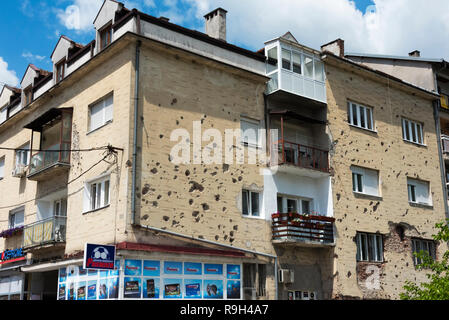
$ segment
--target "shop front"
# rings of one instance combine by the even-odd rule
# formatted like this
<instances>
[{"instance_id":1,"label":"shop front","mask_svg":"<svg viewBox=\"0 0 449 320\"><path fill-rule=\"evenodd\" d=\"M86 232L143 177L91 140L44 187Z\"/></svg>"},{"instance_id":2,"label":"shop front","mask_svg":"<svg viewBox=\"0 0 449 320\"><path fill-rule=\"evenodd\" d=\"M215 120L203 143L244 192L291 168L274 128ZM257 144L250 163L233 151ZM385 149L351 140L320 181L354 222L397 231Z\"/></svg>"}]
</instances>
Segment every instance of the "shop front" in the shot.
<instances>
[{"instance_id":1,"label":"shop front","mask_svg":"<svg viewBox=\"0 0 449 320\"><path fill-rule=\"evenodd\" d=\"M6 250L0 253L0 300L21 300L24 298L25 276L20 270L21 266L26 265L26 258L22 248L11 250Z\"/></svg>"}]
</instances>

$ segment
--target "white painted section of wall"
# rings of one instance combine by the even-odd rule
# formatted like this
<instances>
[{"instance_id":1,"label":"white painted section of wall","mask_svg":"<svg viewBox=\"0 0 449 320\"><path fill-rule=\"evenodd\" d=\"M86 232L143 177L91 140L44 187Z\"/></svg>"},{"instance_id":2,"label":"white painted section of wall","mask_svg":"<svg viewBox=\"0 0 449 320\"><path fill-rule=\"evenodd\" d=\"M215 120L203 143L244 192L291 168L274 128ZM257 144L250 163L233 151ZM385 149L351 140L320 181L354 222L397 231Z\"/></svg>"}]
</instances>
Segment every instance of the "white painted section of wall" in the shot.
<instances>
[{"instance_id":1,"label":"white painted section of wall","mask_svg":"<svg viewBox=\"0 0 449 320\"><path fill-rule=\"evenodd\" d=\"M333 207L331 183L331 177L316 178L312 178L282 173L277 173L274 175L267 174L271 171L268 169L264 169L264 184L262 208L266 220L270 220L272 214L277 212L277 195L280 194L298 197L313 199L311 209L317 212L321 215L331 217L333 216Z\"/></svg>"},{"instance_id":2,"label":"white painted section of wall","mask_svg":"<svg viewBox=\"0 0 449 320\"><path fill-rule=\"evenodd\" d=\"M136 20L137 19L133 18L123 25L117 30L113 32L112 41L114 41L117 39L118 39L127 32L132 32L136 33L137 31L136 24Z\"/></svg>"},{"instance_id":3,"label":"white painted section of wall","mask_svg":"<svg viewBox=\"0 0 449 320\"><path fill-rule=\"evenodd\" d=\"M11 117L17 113L22 109L22 103L20 103L15 106L11 108L10 109L9 116Z\"/></svg>"},{"instance_id":4,"label":"white painted section of wall","mask_svg":"<svg viewBox=\"0 0 449 320\"><path fill-rule=\"evenodd\" d=\"M141 21L141 31L143 35L151 39L157 40L194 53L225 63L241 68L243 68L259 74L265 75L265 63L219 47L204 42L165 28L156 25L145 21Z\"/></svg>"},{"instance_id":5,"label":"white painted section of wall","mask_svg":"<svg viewBox=\"0 0 449 320\"><path fill-rule=\"evenodd\" d=\"M34 93L33 99L36 99L42 95L46 92L51 88L53 87L53 80L51 80L49 81L37 90Z\"/></svg>"},{"instance_id":6,"label":"white painted section of wall","mask_svg":"<svg viewBox=\"0 0 449 320\"><path fill-rule=\"evenodd\" d=\"M10 98L13 94L13 91L7 88L8 87L3 87L3 90L0 97L0 108L4 107L5 106L10 103Z\"/></svg>"},{"instance_id":7,"label":"white painted section of wall","mask_svg":"<svg viewBox=\"0 0 449 320\"><path fill-rule=\"evenodd\" d=\"M89 61L91 57L91 52L89 49L89 51L79 58L73 63L68 66L67 65L66 73L66 77L75 71L85 63Z\"/></svg>"},{"instance_id":8,"label":"white painted section of wall","mask_svg":"<svg viewBox=\"0 0 449 320\"><path fill-rule=\"evenodd\" d=\"M100 50L100 43L99 34L98 30L105 26L108 23L112 20L112 23L114 23L115 12L118 10L119 6L118 2L107 0L104 4L100 10L96 19L94 22L94 26L96 31L95 34L96 34L95 38L96 42L95 53L96 55Z\"/></svg>"},{"instance_id":9,"label":"white painted section of wall","mask_svg":"<svg viewBox=\"0 0 449 320\"><path fill-rule=\"evenodd\" d=\"M38 76L38 73L29 66L28 67L25 73L25 74L21 83L21 88L24 89L34 82L34 78ZM23 92L22 95L23 97Z\"/></svg>"},{"instance_id":10,"label":"white painted section of wall","mask_svg":"<svg viewBox=\"0 0 449 320\"><path fill-rule=\"evenodd\" d=\"M67 57L68 50L71 46L71 42L64 38L60 38L57 45L54 50L53 55L51 61L52 59L53 64L55 64L65 57ZM54 68L53 68L54 70L56 69Z\"/></svg>"},{"instance_id":11,"label":"white painted section of wall","mask_svg":"<svg viewBox=\"0 0 449 320\"><path fill-rule=\"evenodd\" d=\"M4 108L0 110L0 124L6 121L7 119L7 108Z\"/></svg>"}]
</instances>

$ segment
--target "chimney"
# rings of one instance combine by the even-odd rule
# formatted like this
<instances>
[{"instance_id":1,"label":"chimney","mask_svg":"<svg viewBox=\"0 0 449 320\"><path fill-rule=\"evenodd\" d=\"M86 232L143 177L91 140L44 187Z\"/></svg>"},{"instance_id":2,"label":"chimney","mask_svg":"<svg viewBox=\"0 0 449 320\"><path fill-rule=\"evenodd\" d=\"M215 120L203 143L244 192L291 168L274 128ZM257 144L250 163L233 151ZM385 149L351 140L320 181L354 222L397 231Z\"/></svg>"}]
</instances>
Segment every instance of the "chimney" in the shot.
<instances>
[{"instance_id":1,"label":"chimney","mask_svg":"<svg viewBox=\"0 0 449 320\"><path fill-rule=\"evenodd\" d=\"M411 57L420 57L420 51L416 50L415 50L409 53L410 58Z\"/></svg>"},{"instance_id":2,"label":"chimney","mask_svg":"<svg viewBox=\"0 0 449 320\"><path fill-rule=\"evenodd\" d=\"M166 22L169 22L170 19L166 17L162 16L160 16L159 19Z\"/></svg>"},{"instance_id":3,"label":"chimney","mask_svg":"<svg viewBox=\"0 0 449 320\"><path fill-rule=\"evenodd\" d=\"M334 54L335 55L343 58L344 56L344 40L340 39L336 39L336 40L321 46L321 51L328 51Z\"/></svg>"},{"instance_id":4,"label":"chimney","mask_svg":"<svg viewBox=\"0 0 449 320\"><path fill-rule=\"evenodd\" d=\"M221 8L217 8L204 16L206 25L205 23L206 34L214 38L224 41L226 41L226 15L227 11Z\"/></svg>"}]
</instances>

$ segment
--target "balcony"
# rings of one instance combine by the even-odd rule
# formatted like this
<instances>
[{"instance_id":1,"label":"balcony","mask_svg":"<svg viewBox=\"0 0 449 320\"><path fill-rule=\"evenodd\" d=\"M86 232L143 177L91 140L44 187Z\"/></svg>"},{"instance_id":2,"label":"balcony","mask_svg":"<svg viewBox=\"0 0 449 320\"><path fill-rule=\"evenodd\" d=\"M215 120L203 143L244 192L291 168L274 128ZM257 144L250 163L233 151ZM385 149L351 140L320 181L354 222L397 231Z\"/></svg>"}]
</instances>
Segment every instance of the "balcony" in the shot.
<instances>
[{"instance_id":1,"label":"balcony","mask_svg":"<svg viewBox=\"0 0 449 320\"><path fill-rule=\"evenodd\" d=\"M440 103L442 108L449 110L449 97L447 95L441 94L440 95Z\"/></svg>"},{"instance_id":2,"label":"balcony","mask_svg":"<svg viewBox=\"0 0 449 320\"><path fill-rule=\"evenodd\" d=\"M308 246L332 246L335 244L334 239L334 223L335 219L331 217L320 216L316 215L303 215L296 213L276 213L272 215L272 241L276 244L284 244Z\"/></svg>"},{"instance_id":3,"label":"balcony","mask_svg":"<svg viewBox=\"0 0 449 320\"><path fill-rule=\"evenodd\" d=\"M48 245L61 244L65 243L66 237L66 217L62 216L53 216L53 217L24 226L23 237L24 235L23 244L24 248L31 248L40 247Z\"/></svg>"},{"instance_id":4,"label":"balcony","mask_svg":"<svg viewBox=\"0 0 449 320\"><path fill-rule=\"evenodd\" d=\"M31 157L30 165L29 168L28 179L33 180L43 180L45 177L40 175L39 179L35 179L37 175L45 170L53 167L57 168L66 167L70 167L70 143L60 143L52 146L46 150L38 152Z\"/></svg>"},{"instance_id":5,"label":"balcony","mask_svg":"<svg viewBox=\"0 0 449 320\"><path fill-rule=\"evenodd\" d=\"M441 140L443 153L448 154L449 152L449 136L447 135L442 134L441 136Z\"/></svg>"}]
</instances>

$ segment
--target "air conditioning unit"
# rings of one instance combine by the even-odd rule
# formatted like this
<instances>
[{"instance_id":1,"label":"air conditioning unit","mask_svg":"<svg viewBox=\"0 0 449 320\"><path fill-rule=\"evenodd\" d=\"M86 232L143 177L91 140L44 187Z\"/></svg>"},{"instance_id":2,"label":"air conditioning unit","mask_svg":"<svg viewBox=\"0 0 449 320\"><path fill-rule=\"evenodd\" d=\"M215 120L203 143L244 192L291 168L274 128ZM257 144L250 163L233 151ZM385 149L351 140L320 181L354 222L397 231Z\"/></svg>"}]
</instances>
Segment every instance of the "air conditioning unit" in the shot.
<instances>
[{"instance_id":1,"label":"air conditioning unit","mask_svg":"<svg viewBox=\"0 0 449 320\"><path fill-rule=\"evenodd\" d=\"M26 171L27 167L23 165L16 165L16 166L12 172L12 176L14 177L18 177L20 178L25 176L26 175Z\"/></svg>"},{"instance_id":2,"label":"air conditioning unit","mask_svg":"<svg viewBox=\"0 0 449 320\"><path fill-rule=\"evenodd\" d=\"M281 269L279 270L279 274L278 281L281 283L293 283L294 281L294 271L289 269Z\"/></svg>"}]
</instances>

